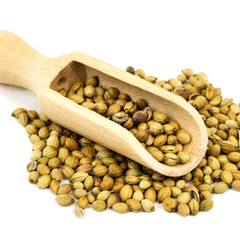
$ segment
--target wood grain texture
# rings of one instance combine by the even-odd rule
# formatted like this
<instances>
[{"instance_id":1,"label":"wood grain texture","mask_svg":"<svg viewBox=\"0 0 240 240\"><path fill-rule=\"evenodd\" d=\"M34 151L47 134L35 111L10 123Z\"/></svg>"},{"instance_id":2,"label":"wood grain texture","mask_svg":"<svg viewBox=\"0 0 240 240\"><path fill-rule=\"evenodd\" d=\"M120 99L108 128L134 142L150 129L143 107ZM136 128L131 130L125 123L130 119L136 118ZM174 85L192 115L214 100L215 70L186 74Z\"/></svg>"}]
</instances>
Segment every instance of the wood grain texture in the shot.
<instances>
[{"instance_id":1,"label":"wood grain texture","mask_svg":"<svg viewBox=\"0 0 240 240\"><path fill-rule=\"evenodd\" d=\"M27 89L31 91L37 95L37 91L38 83L37 78L38 72L42 62L43 62L50 58L41 54L34 49L22 39L16 35L10 32L6 31L0 31L0 80L1 83L9 84L19 86Z\"/></svg>"},{"instance_id":2,"label":"wood grain texture","mask_svg":"<svg viewBox=\"0 0 240 240\"><path fill-rule=\"evenodd\" d=\"M189 104L184 100L169 92L137 77L88 55L78 52L71 53L66 55L54 58L49 58L40 54L33 49L21 39L12 33L0 32L0 39L1 43L4 41L13 45L18 44L17 48L11 50L11 60L8 61L7 53L11 47L1 45L0 52L5 54L4 58L0 58L0 78L0 82L24 87L32 91L37 95L40 108L50 119L63 126L86 137L146 166L151 168L158 172L168 176L181 176L189 172L198 165L205 153L208 139L205 125L197 111ZM187 164L174 166L169 166L155 160L141 145L134 136L121 126L90 110L81 106L70 100L61 96L57 91L63 86L67 88L73 83L77 81L84 80L93 75L97 75L103 88L114 87L118 88L121 92L129 94L134 102L140 97L146 100L151 108L164 113L171 118L177 121L182 129L187 130L191 136L191 142L183 148L189 154L190 160ZM11 65L17 62L22 62L17 69ZM24 73L20 70L22 65L24 67ZM7 51L1 49L3 48L9 49ZM6 38L9 40L1 40Z\"/></svg>"}]
</instances>

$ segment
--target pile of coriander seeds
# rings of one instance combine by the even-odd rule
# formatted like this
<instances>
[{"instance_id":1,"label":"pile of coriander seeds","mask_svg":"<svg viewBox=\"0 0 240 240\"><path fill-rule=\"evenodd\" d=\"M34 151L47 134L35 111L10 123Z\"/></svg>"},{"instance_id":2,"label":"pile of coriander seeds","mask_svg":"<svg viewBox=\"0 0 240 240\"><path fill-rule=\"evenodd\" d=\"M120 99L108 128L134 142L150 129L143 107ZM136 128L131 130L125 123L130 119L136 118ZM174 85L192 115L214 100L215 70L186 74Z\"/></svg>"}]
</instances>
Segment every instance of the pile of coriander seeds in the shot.
<instances>
[{"instance_id":1,"label":"pile of coriander seeds","mask_svg":"<svg viewBox=\"0 0 240 240\"><path fill-rule=\"evenodd\" d=\"M91 76L85 81L79 81L73 84L67 92L64 88L59 91L59 93L78 104L91 110L121 125L129 131L154 158L158 161L168 165L174 166L178 164L184 164L188 162L189 158L186 152L183 151L183 146L191 141L189 133L185 130L181 130L179 124L163 113L154 110L153 112L145 99L139 99L135 102L131 101L131 96L125 93L120 93L118 89L113 87L106 89L99 85L98 76Z\"/></svg>"},{"instance_id":2,"label":"pile of coriander seeds","mask_svg":"<svg viewBox=\"0 0 240 240\"><path fill-rule=\"evenodd\" d=\"M240 192L240 176L239 129L240 119L239 114L240 110L239 105L233 103L232 98L222 99L220 88L214 88L209 82L205 73L196 74L190 69L184 69L178 76L167 81L159 81L154 77L145 75L144 71L140 69L134 71L133 67L127 67L128 72L167 90L183 98L196 108L205 123L208 134L208 145L206 153L199 165L192 171L184 176L171 178L160 174L127 158L64 128L46 118L44 114L26 110L21 108L14 110L12 115L19 119L20 124L25 127L33 146L30 161L27 165L29 183L37 183L40 189L48 188L57 195L56 202L62 206L74 205L76 217L83 218L86 210L90 207L97 211L103 211L107 209L112 209L119 213L125 213L129 211L137 212L141 211L150 212L154 211L154 202L163 203L163 208L169 212L177 212L183 216L195 215L200 211L208 211L213 207L212 194L222 194L229 188ZM178 137L170 144L178 148L180 144ZM66 179L69 183L62 183Z\"/></svg>"}]
</instances>

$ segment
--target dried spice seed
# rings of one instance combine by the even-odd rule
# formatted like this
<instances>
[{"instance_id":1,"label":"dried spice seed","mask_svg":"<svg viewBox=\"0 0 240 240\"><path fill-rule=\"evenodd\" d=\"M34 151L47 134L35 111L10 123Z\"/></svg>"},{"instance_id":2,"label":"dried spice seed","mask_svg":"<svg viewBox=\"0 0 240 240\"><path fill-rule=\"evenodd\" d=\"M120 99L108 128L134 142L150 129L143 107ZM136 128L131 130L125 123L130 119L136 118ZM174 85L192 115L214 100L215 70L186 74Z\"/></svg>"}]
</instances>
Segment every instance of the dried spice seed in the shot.
<instances>
[{"instance_id":1,"label":"dried spice seed","mask_svg":"<svg viewBox=\"0 0 240 240\"><path fill-rule=\"evenodd\" d=\"M122 187L119 193L120 197L122 201L125 201L131 198L133 194L133 190L131 186L130 185L126 185Z\"/></svg>"},{"instance_id":2,"label":"dried spice seed","mask_svg":"<svg viewBox=\"0 0 240 240\"><path fill-rule=\"evenodd\" d=\"M141 199L141 204L143 211L148 212L153 212L155 209L153 202L148 199L143 199L142 201Z\"/></svg>"},{"instance_id":3,"label":"dried spice seed","mask_svg":"<svg viewBox=\"0 0 240 240\"><path fill-rule=\"evenodd\" d=\"M236 191L240 191L240 180L233 180L231 184L231 188Z\"/></svg>"},{"instance_id":4,"label":"dried spice seed","mask_svg":"<svg viewBox=\"0 0 240 240\"><path fill-rule=\"evenodd\" d=\"M18 118L20 117L18 116L22 113L27 113L27 110L23 108L19 108L15 109L12 113L11 116Z\"/></svg>"},{"instance_id":5,"label":"dried spice seed","mask_svg":"<svg viewBox=\"0 0 240 240\"><path fill-rule=\"evenodd\" d=\"M203 191L202 193L201 191L200 197L200 201L207 200L207 199L211 199L212 197L212 196L211 192L207 191Z\"/></svg>"},{"instance_id":6,"label":"dried spice seed","mask_svg":"<svg viewBox=\"0 0 240 240\"><path fill-rule=\"evenodd\" d=\"M39 175L38 175L37 171L33 171L29 173L28 177L28 181L31 183L37 183Z\"/></svg>"},{"instance_id":7,"label":"dried spice seed","mask_svg":"<svg viewBox=\"0 0 240 240\"><path fill-rule=\"evenodd\" d=\"M129 211L130 209L130 208L126 203L120 202L118 203L116 203L112 206L113 210L119 213L125 213Z\"/></svg>"},{"instance_id":8,"label":"dried spice seed","mask_svg":"<svg viewBox=\"0 0 240 240\"><path fill-rule=\"evenodd\" d=\"M178 203L177 210L179 213L180 214L185 217L189 215L190 213L190 209L188 205L184 203L180 203L179 205Z\"/></svg>"},{"instance_id":9,"label":"dried spice seed","mask_svg":"<svg viewBox=\"0 0 240 240\"><path fill-rule=\"evenodd\" d=\"M79 188L77 190L76 188L73 192L74 197L78 199L87 195L87 193L85 189Z\"/></svg>"},{"instance_id":10,"label":"dried spice seed","mask_svg":"<svg viewBox=\"0 0 240 240\"><path fill-rule=\"evenodd\" d=\"M212 209L213 205L213 201L210 199L205 199L207 200L203 200L200 205L200 210L203 211L208 211Z\"/></svg>"},{"instance_id":11,"label":"dried spice seed","mask_svg":"<svg viewBox=\"0 0 240 240\"><path fill-rule=\"evenodd\" d=\"M92 203L92 208L96 211L101 212L105 210L107 206L107 204L102 200L97 200Z\"/></svg>"},{"instance_id":12,"label":"dried spice seed","mask_svg":"<svg viewBox=\"0 0 240 240\"><path fill-rule=\"evenodd\" d=\"M37 167L37 173L38 171L39 175L43 176L41 175L49 175L50 174L50 170L49 167L44 164L39 164Z\"/></svg>"},{"instance_id":13,"label":"dried spice seed","mask_svg":"<svg viewBox=\"0 0 240 240\"><path fill-rule=\"evenodd\" d=\"M83 209L77 206L76 205L74 212L77 217L81 219L82 218L85 216L85 213Z\"/></svg>"},{"instance_id":14,"label":"dried spice seed","mask_svg":"<svg viewBox=\"0 0 240 240\"><path fill-rule=\"evenodd\" d=\"M37 167L37 163L34 161L32 161L27 164L27 168L28 172L30 172L35 171Z\"/></svg>"},{"instance_id":15,"label":"dried spice seed","mask_svg":"<svg viewBox=\"0 0 240 240\"><path fill-rule=\"evenodd\" d=\"M176 210L177 205L176 201L171 198L165 198L163 201L163 208L168 212L175 212Z\"/></svg>"},{"instance_id":16,"label":"dried spice seed","mask_svg":"<svg viewBox=\"0 0 240 240\"><path fill-rule=\"evenodd\" d=\"M56 199L55 199L58 204L62 206L68 206L72 205L75 201L70 195L66 194L62 194L58 196L57 195Z\"/></svg>"},{"instance_id":17,"label":"dried spice seed","mask_svg":"<svg viewBox=\"0 0 240 240\"><path fill-rule=\"evenodd\" d=\"M180 194L177 198L177 202L179 203L183 203L188 204L190 202L191 198L191 197L190 193L186 192L184 192Z\"/></svg>"},{"instance_id":18,"label":"dried spice seed","mask_svg":"<svg viewBox=\"0 0 240 240\"><path fill-rule=\"evenodd\" d=\"M192 200L188 203L188 207L189 205L191 215L195 216L199 211L199 202L195 199L190 199Z\"/></svg>"},{"instance_id":19,"label":"dried spice seed","mask_svg":"<svg viewBox=\"0 0 240 240\"><path fill-rule=\"evenodd\" d=\"M120 202L120 197L118 193L114 193L112 194L108 197L107 202L108 208L113 206L115 204L119 202Z\"/></svg>"},{"instance_id":20,"label":"dried spice seed","mask_svg":"<svg viewBox=\"0 0 240 240\"><path fill-rule=\"evenodd\" d=\"M85 172L82 172L80 171L75 173L71 176L70 181L72 183L77 182L81 182L85 180L88 176L89 175Z\"/></svg>"},{"instance_id":21,"label":"dried spice seed","mask_svg":"<svg viewBox=\"0 0 240 240\"><path fill-rule=\"evenodd\" d=\"M223 172L222 170L221 176L222 182L223 180L226 184L230 184L233 180L233 178L234 178L232 173L230 171L226 170L224 170Z\"/></svg>"},{"instance_id":22,"label":"dried spice seed","mask_svg":"<svg viewBox=\"0 0 240 240\"><path fill-rule=\"evenodd\" d=\"M110 195L112 193L110 191L104 190L102 191L100 191L97 195L97 199L100 200L106 201Z\"/></svg>"},{"instance_id":23,"label":"dried spice seed","mask_svg":"<svg viewBox=\"0 0 240 240\"><path fill-rule=\"evenodd\" d=\"M26 127L29 122L29 118L26 112L21 112L18 117L19 123L24 127Z\"/></svg>"},{"instance_id":24,"label":"dried spice seed","mask_svg":"<svg viewBox=\"0 0 240 240\"><path fill-rule=\"evenodd\" d=\"M44 189L48 187L51 181L51 177L48 175L42 175L38 180L38 186L40 189Z\"/></svg>"},{"instance_id":25,"label":"dried spice seed","mask_svg":"<svg viewBox=\"0 0 240 240\"><path fill-rule=\"evenodd\" d=\"M157 196L158 202L163 202L165 198L169 198L171 195L171 188L169 187L165 187L161 189L160 189Z\"/></svg>"},{"instance_id":26,"label":"dried spice seed","mask_svg":"<svg viewBox=\"0 0 240 240\"><path fill-rule=\"evenodd\" d=\"M87 208L88 204L89 206L89 202L87 198L88 197L81 197L78 201L77 203L80 209L81 208L83 209Z\"/></svg>"},{"instance_id":27,"label":"dried spice seed","mask_svg":"<svg viewBox=\"0 0 240 240\"><path fill-rule=\"evenodd\" d=\"M52 180L49 186L50 190L55 194L57 194L60 187L60 185L58 181L54 180Z\"/></svg>"},{"instance_id":28,"label":"dried spice seed","mask_svg":"<svg viewBox=\"0 0 240 240\"><path fill-rule=\"evenodd\" d=\"M156 192L153 187L151 187L147 189L144 194L144 198L149 200L153 202L153 204L156 200L157 196L156 197Z\"/></svg>"},{"instance_id":29,"label":"dried spice seed","mask_svg":"<svg viewBox=\"0 0 240 240\"><path fill-rule=\"evenodd\" d=\"M59 188L57 192L58 195L65 194L69 194L70 193L72 189L72 185L70 184L61 184L63 185L59 186Z\"/></svg>"},{"instance_id":30,"label":"dried spice seed","mask_svg":"<svg viewBox=\"0 0 240 240\"><path fill-rule=\"evenodd\" d=\"M75 172L72 168L67 166L64 166L61 168L64 178L69 179L73 176Z\"/></svg>"},{"instance_id":31,"label":"dried spice seed","mask_svg":"<svg viewBox=\"0 0 240 240\"><path fill-rule=\"evenodd\" d=\"M31 161L35 161L41 158L42 154L42 151L38 149L33 151L32 152L30 156Z\"/></svg>"},{"instance_id":32,"label":"dried spice seed","mask_svg":"<svg viewBox=\"0 0 240 240\"><path fill-rule=\"evenodd\" d=\"M215 184L213 188L214 192L217 193L224 193L228 188L228 187L227 183L223 182L219 182Z\"/></svg>"},{"instance_id":33,"label":"dried spice seed","mask_svg":"<svg viewBox=\"0 0 240 240\"><path fill-rule=\"evenodd\" d=\"M130 210L134 212L138 212L142 210L142 207L139 201L132 199L128 199L126 202L126 203L130 208Z\"/></svg>"}]
</instances>

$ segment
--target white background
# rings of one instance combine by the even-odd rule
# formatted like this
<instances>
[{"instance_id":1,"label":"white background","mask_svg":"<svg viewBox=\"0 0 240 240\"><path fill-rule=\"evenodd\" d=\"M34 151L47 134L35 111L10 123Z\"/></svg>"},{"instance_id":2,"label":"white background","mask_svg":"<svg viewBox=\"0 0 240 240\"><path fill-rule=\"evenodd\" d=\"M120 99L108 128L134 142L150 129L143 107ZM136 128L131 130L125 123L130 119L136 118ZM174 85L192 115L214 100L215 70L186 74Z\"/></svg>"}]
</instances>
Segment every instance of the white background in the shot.
<instances>
[{"instance_id":1,"label":"white background","mask_svg":"<svg viewBox=\"0 0 240 240\"><path fill-rule=\"evenodd\" d=\"M144 69L147 75L152 75L164 80L174 77L184 68L190 67L196 72L204 71L209 77L209 81L216 87L222 87L223 98L232 97L235 103L239 103L240 99L239 90L240 21L239 8L239 1L104 1L13 1L9 0L0 2L0 29L11 31L20 36L34 48L43 54L51 57L55 57L75 51L80 51L98 58L123 70L129 65ZM80 239L84 238L109 239L217 239L231 238L239 239L240 193L230 190L221 195L213 195L214 207L210 212L202 212L194 216L184 218L177 214L170 214L164 211L161 205L156 204L156 211L152 213L135 213L131 212L121 215L109 210L101 213L96 212L89 208L84 219L77 219L73 212L73 207L61 207L55 203L55 196L48 190L40 190L34 185L28 183L26 165L29 161L32 145L28 140L28 136L25 130L16 119L10 116L13 110L18 107L40 111L36 97L27 90L12 86L0 84L0 159L1 163L0 174L1 189L0 194L0 239Z\"/></svg>"}]
</instances>

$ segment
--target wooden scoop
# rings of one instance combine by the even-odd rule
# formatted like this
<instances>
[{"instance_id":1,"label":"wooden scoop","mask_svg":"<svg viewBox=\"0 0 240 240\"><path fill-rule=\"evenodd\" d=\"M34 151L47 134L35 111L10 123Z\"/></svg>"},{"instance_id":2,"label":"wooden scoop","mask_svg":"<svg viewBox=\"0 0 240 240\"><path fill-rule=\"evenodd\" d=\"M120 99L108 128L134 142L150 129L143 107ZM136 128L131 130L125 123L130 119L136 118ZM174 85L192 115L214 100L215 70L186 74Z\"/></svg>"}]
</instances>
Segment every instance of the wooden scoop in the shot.
<instances>
[{"instance_id":1,"label":"wooden scoop","mask_svg":"<svg viewBox=\"0 0 240 240\"><path fill-rule=\"evenodd\" d=\"M76 52L54 58L50 58L40 54L19 37L12 33L7 31L0 31L0 82L6 84L19 86L31 90L37 97L40 108L45 115L53 121L85 137L127 157L160 173L169 176L181 176L188 173L198 165L205 153L208 139L206 128L198 112L189 104L184 100L177 96L157 86L99 60L95 58L82 53ZM58 93L57 91L64 88L68 90L72 84L78 81L84 81L89 77L95 75L99 76L99 84L106 88L115 87L122 93L127 93L134 102L140 98L145 99L153 111L159 111L165 113L168 117L177 121L182 129L187 130L191 137L191 142L183 147L188 154L191 160L187 163L174 166L169 166L154 159L128 130L95 112L81 106Z\"/></svg>"}]
</instances>

